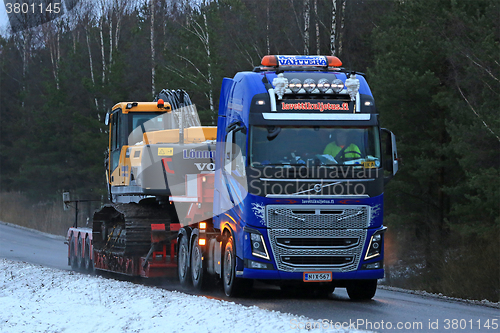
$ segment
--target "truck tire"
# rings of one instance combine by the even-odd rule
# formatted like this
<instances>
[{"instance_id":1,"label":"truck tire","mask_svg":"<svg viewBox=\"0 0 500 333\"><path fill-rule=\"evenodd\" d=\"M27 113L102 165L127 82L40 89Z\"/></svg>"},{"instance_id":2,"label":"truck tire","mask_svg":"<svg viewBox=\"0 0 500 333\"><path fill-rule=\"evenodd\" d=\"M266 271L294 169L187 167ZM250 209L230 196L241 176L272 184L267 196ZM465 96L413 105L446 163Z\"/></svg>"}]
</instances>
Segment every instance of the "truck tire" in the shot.
<instances>
[{"instance_id":1,"label":"truck tire","mask_svg":"<svg viewBox=\"0 0 500 333\"><path fill-rule=\"evenodd\" d=\"M189 286L191 281L190 276L191 271L189 263L190 254L189 247L188 237L184 235L180 239L178 247L177 263L177 267L179 280L181 285L185 287Z\"/></svg>"},{"instance_id":2,"label":"truck tire","mask_svg":"<svg viewBox=\"0 0 500 333\"><path fill-rule=\"evenodd\" d=\"M72 269L77 269L78 266L76 253L75 240L73 234L70 239L70 260L70 264Z\"/></svg>"},{"instance_id":3,"label":"truck tire","mask_svg":"<svg viewBox=\"0 0 500 333\"><path fill-rule=\"evenodd\" d=\"M193 236L193 243L191 251L191 276L193 287L197 290L203 290L207 285L208 274L206 270L206 265L204 260L202 260L203 256L203 252L201 247L198 243L198 235Z\"/></svg>"},{"instance_id":4,"label":"truck tire","mask_svg":"<svg viewBox=\"0 0 500 333\"><path fill-rule=\"evenodd\" d=\"M236 278L236 257L235 246L233 237L230 234L225 245L223 264L223 276L222 280L225 294L229 297L240 296L246 291L252 288L252 280L240 278Z\"/></svg>"},{"instance_id":5,"label":"truck tire","mask_svg":"<svg viewBox=\"0 0 500 333\"><path fill-rule=\"evenodd\" d=\"M83 270L85 265L84 260L83 254L83 250L82 248L83 246L81 237L78 238L77 253L77 260L76 258L77 264L77 269L79 270Z\"/></svg>"},{"instance_id":6,"label":"truck tire","mask_svg":"<svg viewBox=\"0 0 500 333\"><path fill-rule=\"evenodd\" d=\"M369 300L373 298L376 292L377 286L377 279L372 279L370 280L362 280L352 281L346 288L348 294L351 300L363 301Z\"/></svg>"},{"instance_id":7,"label":"truck tire","mask_svg":"<svg viewBox=\"0 0 500 333\"><path fill-rule=\"evenodd\" d=\"M94 271L94 267L93 262L91 258L90 251L90 241L88 237L87 236L85 243L85 250L84 255L85 265L85 269L86 271L91 273Z\"/></svg>"}]
</instances>

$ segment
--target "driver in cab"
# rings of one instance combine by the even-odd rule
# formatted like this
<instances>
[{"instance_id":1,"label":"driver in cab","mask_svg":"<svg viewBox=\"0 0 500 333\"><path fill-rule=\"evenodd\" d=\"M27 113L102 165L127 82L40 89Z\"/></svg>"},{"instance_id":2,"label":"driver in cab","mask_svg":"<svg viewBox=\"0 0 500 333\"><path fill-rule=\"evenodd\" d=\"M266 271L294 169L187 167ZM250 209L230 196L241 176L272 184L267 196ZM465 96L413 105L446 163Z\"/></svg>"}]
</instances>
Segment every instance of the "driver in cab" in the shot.
<instances>
[{"instance_id":1,"label":"driver in cab","mask_svg":"<svg viewBox=\"0 0 500 333\"><path fill-rule=\"evenodd\" d=\"M359 148L356 144L352 143L351 136L349 130L343 129L338 129L333 132L333 136L335 140L327 145L324 150L323 154L327 154L331 156L336 160L348 158L358 158L361 156L361 152Z\"/></svg>"}]
</instances>

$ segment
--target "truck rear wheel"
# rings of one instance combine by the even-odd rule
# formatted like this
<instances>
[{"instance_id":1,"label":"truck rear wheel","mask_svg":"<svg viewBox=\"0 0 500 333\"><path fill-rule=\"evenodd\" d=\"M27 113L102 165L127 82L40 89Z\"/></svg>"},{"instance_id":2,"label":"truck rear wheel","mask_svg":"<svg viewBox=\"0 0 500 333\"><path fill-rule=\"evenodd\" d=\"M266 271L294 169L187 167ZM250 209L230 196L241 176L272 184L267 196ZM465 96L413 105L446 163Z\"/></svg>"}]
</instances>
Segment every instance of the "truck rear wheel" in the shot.
<instances>
[{"instance_id":1,"label":"truck rear wheel","mask_svg":"<svg viewBox=\"0 0 500 333\"><path fill-rule=\"evenodd\" d=\"M198 243L198 237L197 235L193 237L193 243L191 253L191 276L193 285L195 289L200 290L206 287L208 278L203 258L203 254L201 246Z\"/></svg>"},{"instance_id":2,"label":"truck rear wheel","mask_svg":"<svg viewBox=\"0 0 500 333\"><path fill-rule=\"evenodd\" d=\"M352 281L346 288L348 294L351 300L369 300L373 298L376 292L377 286L377 282L376 278L371 280L362 280Z\"/></svg>"},{"instance_id":3,"label":"truck rear wheel","mask_svg":"<svg viewBox=\"0 0 500 333\"><path fill-rule=\"evenodd\" d=\"M178 247L178 253L177 257L178 259L178 263L177 267L179 280L182 286L188 286L190 282L190 276L189 253L189 244L187 236L181 236Z\"/></svg>"}]
</instances>

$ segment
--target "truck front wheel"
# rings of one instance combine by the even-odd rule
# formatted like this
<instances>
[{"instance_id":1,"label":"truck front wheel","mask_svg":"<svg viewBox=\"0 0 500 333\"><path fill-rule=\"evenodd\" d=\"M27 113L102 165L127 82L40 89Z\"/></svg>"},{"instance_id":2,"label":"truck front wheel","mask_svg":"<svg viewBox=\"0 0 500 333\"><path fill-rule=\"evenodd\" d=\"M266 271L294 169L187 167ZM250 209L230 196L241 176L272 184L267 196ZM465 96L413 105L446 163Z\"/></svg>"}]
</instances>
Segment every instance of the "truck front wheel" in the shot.
<instances>
[{"instance_id":1,"label":"truck front wheel","mask_svg":"<svg viewBox=\"0 0 500 333\"><path fill-rule=\"evenodd\" d=\"M351 300L369 300L373 298L376 292L377 286L377 279L372 279L370 280L362 280L352 281L346 288L348 294Z\"/></svg>"},{"instance_id":2,"label":"truck front wheel","mask_svg":"<svg viewBox=\"0 0 500 333\"><path fill-rule=\"evenodd\" d=\"M241 278L236 278L235 274L236 272L236 255L234 241L233 237L229 236L225 245L223 267L223 283L225 295L229 297L238 296L242 294L246 290L250 289L252 286L252 280L245 279Z\"/></svg>"}]
</instances>

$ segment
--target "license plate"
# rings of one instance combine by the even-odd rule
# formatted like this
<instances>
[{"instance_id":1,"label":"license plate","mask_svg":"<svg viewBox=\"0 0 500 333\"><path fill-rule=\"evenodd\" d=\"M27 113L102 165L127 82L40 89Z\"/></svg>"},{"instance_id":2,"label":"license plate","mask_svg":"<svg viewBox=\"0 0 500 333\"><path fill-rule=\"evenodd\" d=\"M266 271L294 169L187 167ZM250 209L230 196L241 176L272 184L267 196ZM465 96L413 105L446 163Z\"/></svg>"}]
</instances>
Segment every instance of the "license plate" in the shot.
<instances>
[{"instance_id":1,"label":"license plate","mask_svg":"<svg viewBox=\"0 0 500 333\"><path fill-rule=\"evenodd\" d=\"M332 273L330 272L304 272L303 277L303 281L306 282L317 282L332 281Z\"/></svg>"}]
</instances>

